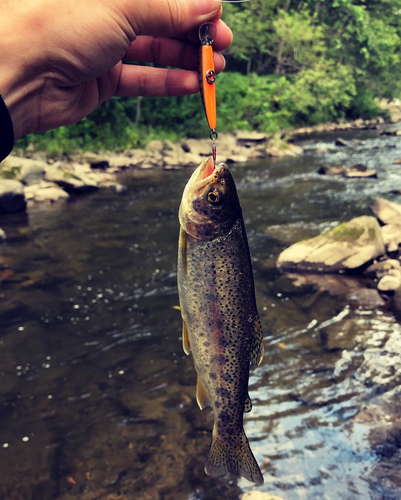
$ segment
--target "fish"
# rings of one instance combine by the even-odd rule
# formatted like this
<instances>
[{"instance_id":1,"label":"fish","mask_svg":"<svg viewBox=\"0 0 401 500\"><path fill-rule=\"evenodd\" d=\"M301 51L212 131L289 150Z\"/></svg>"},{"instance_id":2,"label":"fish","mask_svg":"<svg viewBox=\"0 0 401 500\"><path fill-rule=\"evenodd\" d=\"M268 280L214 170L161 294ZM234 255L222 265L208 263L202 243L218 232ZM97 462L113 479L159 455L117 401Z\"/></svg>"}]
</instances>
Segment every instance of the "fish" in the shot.
<instances>
[{"instance_id":1,"label":"fish","mask_svg":"<svg viewBox=\"0 0 401 500\"><path fill-rule=\"evenodd\" d=\"M177 275L180 307L183 323L182 339L184 352L188 355L192 353L195 369L197 373L196 398L201 410L209 406L213 408L214 422L211 443L205 463L205 473L211 476L218 476L230 472L235 472L258 485L262 485L264 480L243 428L243 414L252 410L248 389L250 368L260 364L264 353L263 334L256 304L251 258L240 203L232 174L223 162L216 166L212 158L208 157L199 165L190 178L184 190L179 210L180 227Z\"/></svg>"}]
</instances>

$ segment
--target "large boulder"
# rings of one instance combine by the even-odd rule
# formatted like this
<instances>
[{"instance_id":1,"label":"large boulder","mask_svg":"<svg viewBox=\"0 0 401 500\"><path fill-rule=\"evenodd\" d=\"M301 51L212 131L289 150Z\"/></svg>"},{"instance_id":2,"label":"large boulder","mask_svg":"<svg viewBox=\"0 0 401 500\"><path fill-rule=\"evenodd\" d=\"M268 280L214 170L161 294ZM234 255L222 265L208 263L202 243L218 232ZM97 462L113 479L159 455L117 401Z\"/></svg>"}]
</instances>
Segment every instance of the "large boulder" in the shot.
<instances>
[{"instance_id":1,"label":"large boulder","mask_svg":"<svg viewBox=\"0 0 401 500\"><path fill-rule=\"evenodd\" d=\"M378 219L385 224L393 223L396 224L401 224L401 205L396 203L391 202L383 198L375 198L371 206L372 210Z\"/></svg>"},{"instance_id":2,"label":"large boulder","mask_svg":"<svg viewBox=\"0 0 401 500\"><path fill-rule=\"evenodd\" d=\"M341 270L349 270L358 268L384 254L385 250L382 236L378 222L374 217L366 216L361 216L339 226L316 237L296 243L282 252L278 258L277 265L280 269L320 272L337 272Z\"/></svg>"},{"instance_id":3,"label":"large boulder","mask_svg":"<svg viewBox=\"0 0 401 500\"><path fill-rule=\"evenodd\" d=\"M0 212L15 212L23 210L26 208L26 201L23 187L22 183L16 180L6 179L2 179L0 182Z\"/></svg>"}]
</instances>

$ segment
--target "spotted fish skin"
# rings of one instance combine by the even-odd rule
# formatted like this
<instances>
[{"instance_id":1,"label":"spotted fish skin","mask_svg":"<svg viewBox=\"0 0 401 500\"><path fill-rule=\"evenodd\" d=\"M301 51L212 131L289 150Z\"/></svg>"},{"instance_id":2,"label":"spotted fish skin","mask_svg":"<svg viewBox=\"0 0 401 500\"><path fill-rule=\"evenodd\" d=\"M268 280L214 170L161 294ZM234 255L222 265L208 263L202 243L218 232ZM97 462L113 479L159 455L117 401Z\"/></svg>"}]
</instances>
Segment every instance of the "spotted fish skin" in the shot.
<instances>
[{"instance_id":1,"label":"spotted fish skin","mask_svg":"<svg viewBox=\"0 0 401 500\"><path fill-rule=\"evenodd\" d=\"M211 405L214 413L214 424L212 441L204 470L210 475L220 475L230 471L237 471L246 478L258 484L264 484L262 476L243 429L243 412L252 410L248 394L249 367L260 364L263 354L263 337L255 299L253 275L249 250L241 209L233 178L225 165L221 164L207 176L211 159L207 159L198 168L188 184L181 203L180 216L181 227L178 266L178 282L181 312L184 326L183 331L184 350L188 355L191 351L198 377L197 388L197 400L201 409ZM219 200L210 202L210 193L215 193Z\"/></svg>"}]
</instances>

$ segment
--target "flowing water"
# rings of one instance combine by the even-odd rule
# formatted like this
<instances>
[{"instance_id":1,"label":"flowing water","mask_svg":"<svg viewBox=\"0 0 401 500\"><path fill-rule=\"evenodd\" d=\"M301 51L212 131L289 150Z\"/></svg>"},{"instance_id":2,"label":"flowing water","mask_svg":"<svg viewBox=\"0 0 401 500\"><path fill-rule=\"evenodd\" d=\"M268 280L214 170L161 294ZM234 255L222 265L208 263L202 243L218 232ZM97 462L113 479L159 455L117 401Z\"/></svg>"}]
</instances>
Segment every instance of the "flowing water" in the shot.
<instances>
[{"instance_id":1,"label":"flowing water","mask_svg":"<svg viewBox=\"0 0 401 500\"><path fill-rule=\"evenodd\" d=\"M209 445L213 419L210 408L200 412L195 401L195 374L191 357L184 356L181 344L181 326L176 283L177 209L190 170L135 172L124 180L129 189L122 195L107 190L71 201L68 205L36 206L27 213L1 216L0 225L9 237L0 248L0 500L126 500L237 499L253 485L231 474L217 479L205 476L202 465ZM389 312L373 304L353 305L330 277L299 283L275 270L275 259L286 246L356 216L370 214L369 205L375 195L397 200L389 191L401 188L401 166L392 164L401 154L398 138L380 138L377 131L343 134L345 138L358 137L366 142L343 148L333 147L334 135L328 134L305 139L306 154L300 158L262 161L232 168L242 203L254 267L258 306L265 334L265 357L262 365L252 372L249 387L254 410L245 416L245 429L266 481L261 489L287 500L308 499L396 499L401 497L401 409L399 383L401 368L401 327ZM353 165L360 162L378 170L379 179L347 180L315 174L321 163ZM328 153L318 155L315 149L326 145ZM346 287L360 282L351 276Z\"/></svg>"}]
</instances>

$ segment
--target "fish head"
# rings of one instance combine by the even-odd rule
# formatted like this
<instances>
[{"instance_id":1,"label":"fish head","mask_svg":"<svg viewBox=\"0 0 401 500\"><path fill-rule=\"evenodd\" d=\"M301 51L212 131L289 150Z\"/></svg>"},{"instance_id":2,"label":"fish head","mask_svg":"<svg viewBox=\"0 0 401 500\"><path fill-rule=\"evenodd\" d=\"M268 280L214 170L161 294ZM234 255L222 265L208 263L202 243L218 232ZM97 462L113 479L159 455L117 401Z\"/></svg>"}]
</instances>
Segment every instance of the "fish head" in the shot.
<instances>
[{"instance_id":1,"label":"fish head","mask_svg":"<svg viewBox=\"0 0 401 500\"><path fill-rule=\"evenodd\" d=\"M207 157L194 172L186 185L181 202L179 213L180 224L185 231L194 238L200 240L210 240L228 234L234 223L241 215L241 208L234 180L230 172L224 162L215 167L212 157Z\"/></svg>"}]
</instances>

